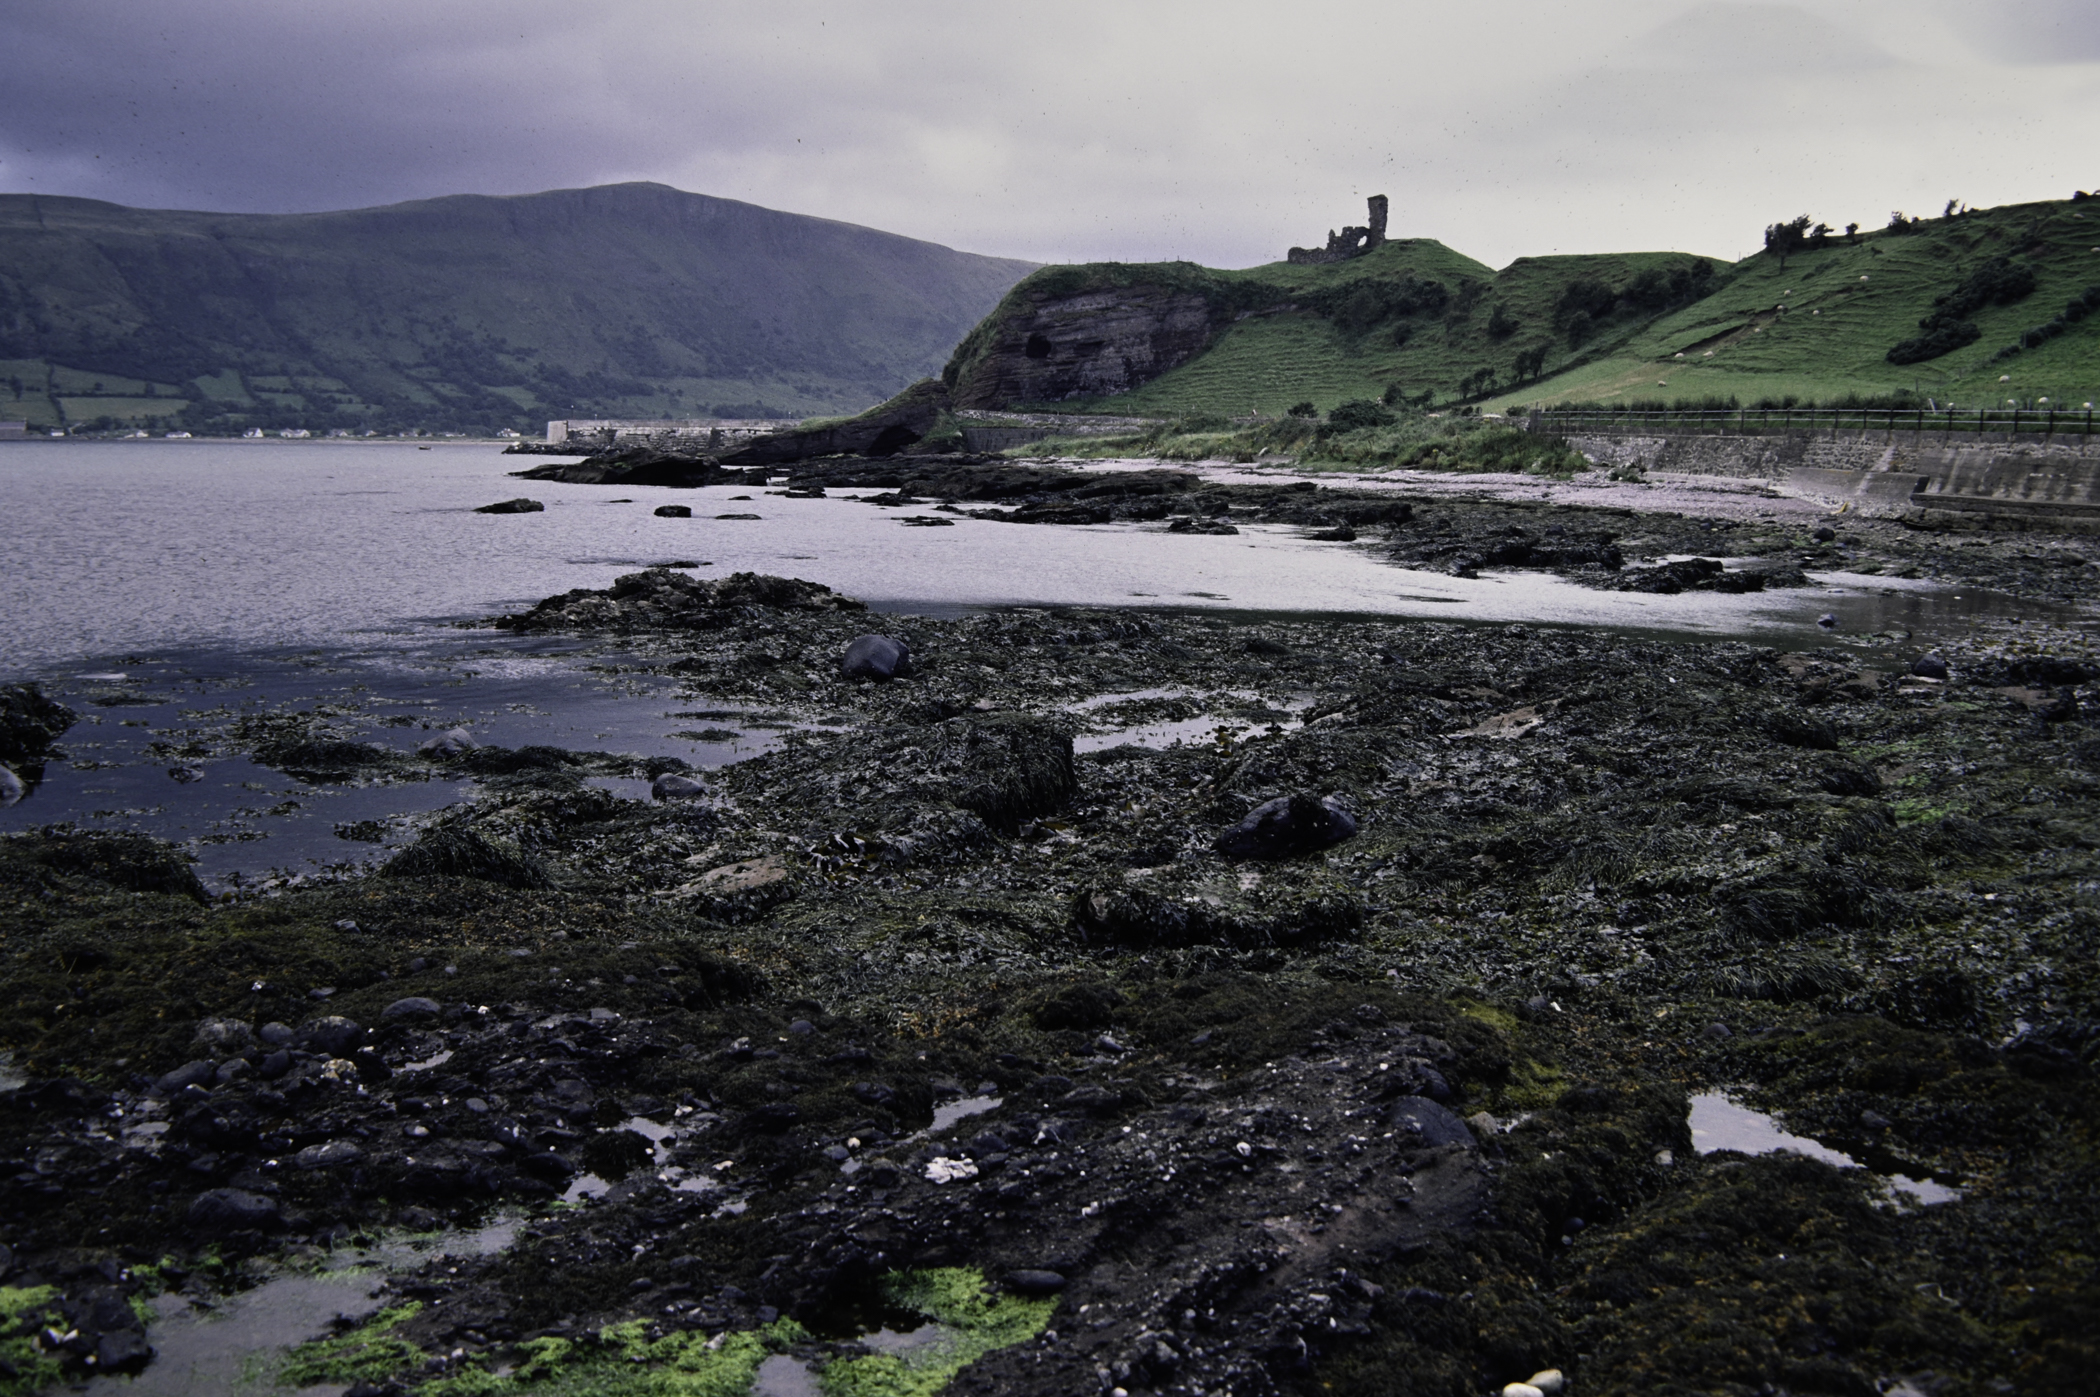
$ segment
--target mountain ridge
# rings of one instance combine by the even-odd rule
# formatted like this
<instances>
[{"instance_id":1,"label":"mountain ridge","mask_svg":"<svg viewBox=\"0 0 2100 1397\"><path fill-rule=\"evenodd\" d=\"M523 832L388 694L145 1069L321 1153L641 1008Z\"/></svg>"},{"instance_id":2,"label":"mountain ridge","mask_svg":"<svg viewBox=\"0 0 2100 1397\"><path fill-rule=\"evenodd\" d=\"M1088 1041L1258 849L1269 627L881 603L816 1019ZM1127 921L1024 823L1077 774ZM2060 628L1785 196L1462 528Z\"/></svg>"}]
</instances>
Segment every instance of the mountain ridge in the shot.
<instances>
[{"instance_id":1,"label":"mountain ridge","mask_svg":"<svg viewBox=\"0 0 2100 1397\"><path fill-rule=\"evenodd\" d=\"M953 342L1034 264L973 254L861 226L641 182L509 196L455 195L372 208L295 215L153 210L47 195L0 195L0 413L51 426L153 424L222 431L244 427L367 430L521 427L559 416L800 415L865 407L939 366Z\"/></svg>"}]
</instances>

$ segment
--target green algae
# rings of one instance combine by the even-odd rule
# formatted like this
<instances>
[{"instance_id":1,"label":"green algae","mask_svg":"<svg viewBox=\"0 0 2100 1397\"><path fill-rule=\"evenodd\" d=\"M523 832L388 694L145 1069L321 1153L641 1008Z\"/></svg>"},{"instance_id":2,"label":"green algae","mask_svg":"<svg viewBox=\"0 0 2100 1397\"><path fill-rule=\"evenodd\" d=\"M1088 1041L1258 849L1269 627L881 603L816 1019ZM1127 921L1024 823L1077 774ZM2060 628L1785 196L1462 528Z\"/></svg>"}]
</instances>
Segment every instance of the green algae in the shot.
<instances>
[{"instance_id":1,"label":"green algae","mask_svg":"<svg viewBox=\"0 0 2100 1397\"><path fill-rule=\"evenodd\" d=\"M884 1294L892 1304L925 1315L944 1331L933 1341L900 1354L884 1353L837 1361L825 1367L819 1385L827 1397L934 1397L966 1366L989 1353L1032 1339L1046 1327L1058 1301L986 1294L983 1273L971 1268L937 1268L902 1273L885 1281Z\"/></svg>"},{"instance_id":2,"label":"green algae","mask_svg":"<svg viewBox=\"0 0 2100 1397\"><path fill-rule=\"evenodd\" d=\"M421 1349L392 1332L421 1311L422 1304L412 1301L384 1309L356 1328L342 1334L302 1344L293 1350L278 1372L277 1381L288 1387L305 1387L327 1382L381 1381L422 1361Z\"/></svg>"},{"instance_id":3,"label":"green algae","mask_svg":"<svg viewBox=\"0 0 2100 1397\"><path fill-rule=\"evenodd\" d=\"M683 1331L650 1339L648 1322L638 1319L604 1327L588 1341L543 1337L522 1344L513 1370L502 1374L476 1365L412 1388L421 1397L636 1397L741 1397L748 1392L764 1359L809 1339L807 1332L793 1320L782 1319L754 1330L726 1332L711 1339L703 1332Z\"/></svg>"},{"instance_id":4,"label":"green algae","mask_svg":"<svg viewBox=\"0 0 2100 1397\"><path fill-rule=\"evenodd\" d=\"M40 1346L36 1334L46 1324L59 1322L54 1303L58 1293L54 1286L10 1287L0 1285L0 1336L0 1363L5 1363L8 1376L0 1377L0 1397L28 1397L57 1382L62 1374L59 1359Z\"/></svg>"}]
</instances>

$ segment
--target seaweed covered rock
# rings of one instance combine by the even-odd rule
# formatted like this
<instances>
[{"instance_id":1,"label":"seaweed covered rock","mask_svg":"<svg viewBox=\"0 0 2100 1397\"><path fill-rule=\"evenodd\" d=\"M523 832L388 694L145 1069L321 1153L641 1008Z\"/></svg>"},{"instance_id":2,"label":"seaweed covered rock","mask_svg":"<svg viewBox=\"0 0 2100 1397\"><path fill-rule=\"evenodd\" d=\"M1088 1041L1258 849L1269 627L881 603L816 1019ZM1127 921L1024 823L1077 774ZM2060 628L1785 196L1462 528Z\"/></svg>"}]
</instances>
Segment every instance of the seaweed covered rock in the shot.
<instances>
[{"instance_id":1,"label":"seaweed covered rock","mask_svg":"<svg viewBox=\"0 0 2100 1397\"><path fill-rule=\"evenodd\" d=\"M184 855L172 845L145 835L129 833L47 831L15 837L11 849L30 863L59 874L69 875L125 891L171 894L208 902L208 895Z\"/></svg>"},{"instance_id":2,"label":"seaweed covered rock","mask_svg":"<svg viewBox=\"0 0 2100 1397\"><path fill-rule=\"evenodd\" d=\"M398 878L429 877L454 877L475 878L525 890L546 890L554 885L541 861L496 843L470 829L442 828L429 831L379 869L380 876Z\"/></svg>"},{"instance_id":3,"label":"seaweed covered rock","mask_svg":"<svg viewBox=\"0 0 2100 1397\"><path fill-rule=\"evenodd\" d=\"M365 742L299 736L263 742L254 749L253 756L257 763L310 782L337 781L352 778L366 771L387 766L398 760L398 754L386 748Z\"/></svg>"},{"instance_id":4,"label":"seaweed covered rock","mask_svg":"<svg viewBox=\"0 0 2100 1397\"><path fill-rule=\"evenodd\" d=\"M41 762L54 741L77 721L77 714L71 709L44 696L37 684L0 685L0 764L14 767Z\"/></svg>"},{"instance_id":5,"label":"seaweed covered rock","mask_svg":"<svg viewBox=\"0 0 2100 1397\"><path fill-rule=\"evenodd\" d=\"M1079 791L1071 735L1055 724L1023 713L951 720L940 728L948 753L958 759L961 770L952 803L980 816L991 828L1010 834L1025 820L1061 810Z\"/></svg>"},{"instance_id":6,"label":"seaweed covered rock","mask_svg":"<svg viewBox=\"0 0 2100 1397\"><path fill-rule=\"evenodd\" d=\"M485 514L518 514L544 511L545 505L541 502L521 497L480 507L473 512Z\"/></svg>"},{"instance_id":7,"label":"seaweed covered rock","mask_svg":"<svg viewBox=\"0 0 2100 1397\"><path fill-rule=\"evenodd\" d=\"M1167 870L1137 870L1118 883L1082 889L1071 904L1073 925L1085 943L1136 947L1225 946L1241 950L1294 949L1356 938L1367 913L1360 893L1324 869L1310 866L1265 872L1259 879L1213 878Z\"/></svg>"},{"instance_id":8,"label":"seaweed covered rock","mask_svg":"<svg viewBox=\"0 0 2100 1397\"><path fill-rule=\"evenodd\" d=\"M666 567L658 567L622 576L604 590L579 589L541 601L526 612L496 619L498 627L527 632L565 629L629 632L668 629L718 630L751 619L769 609L820 613L864 609L863 604L808 581L744 572L715 580L698 579Z\"/></svg>"}]
</instances>

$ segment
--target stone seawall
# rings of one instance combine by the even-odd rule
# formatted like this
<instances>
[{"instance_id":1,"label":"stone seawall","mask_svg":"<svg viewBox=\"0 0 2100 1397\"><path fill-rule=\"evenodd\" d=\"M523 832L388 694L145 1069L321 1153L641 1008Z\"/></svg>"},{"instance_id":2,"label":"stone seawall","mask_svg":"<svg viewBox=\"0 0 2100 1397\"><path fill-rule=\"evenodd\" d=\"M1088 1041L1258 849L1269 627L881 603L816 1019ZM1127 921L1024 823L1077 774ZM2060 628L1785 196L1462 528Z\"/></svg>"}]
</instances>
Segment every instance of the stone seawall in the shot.
<instances>
[{"instance_id":1,"label":"stone seawall","mask_svg":"<svg viewBox=\"0 0 2100 1397\"><path fill-rule=\"evenodd\" d=\"M1638 468L1647 473L1681 473L1767 481L1781 493L1822 500L1872 515L1946 524L2020 520L2082 528L2100 526L2100 438L2001 434L1980 438L1930 431L1806 432L1740 435L1579 432L1565 439L1599 465Z\"/></svg>"}]
</instances>

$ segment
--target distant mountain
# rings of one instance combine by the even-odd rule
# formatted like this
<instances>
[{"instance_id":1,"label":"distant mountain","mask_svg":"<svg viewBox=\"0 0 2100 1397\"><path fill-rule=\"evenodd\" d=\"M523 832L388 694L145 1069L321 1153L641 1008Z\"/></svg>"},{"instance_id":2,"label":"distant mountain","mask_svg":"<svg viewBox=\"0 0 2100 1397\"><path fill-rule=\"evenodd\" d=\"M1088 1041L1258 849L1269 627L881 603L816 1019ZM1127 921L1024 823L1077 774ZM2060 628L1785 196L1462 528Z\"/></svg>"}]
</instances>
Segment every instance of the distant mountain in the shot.
<instances>
[{"instance_id":1,"label":"distant mountain","mask_svg":"<svg viewBox=\"0 0 2100 1397\"><path fill-rule=\"evenodd\" d=\"M245 428L491 430L563 417L800 415L861 409L939 368L951 348L1035 264L971 254L870 229L641 183L509 197L455 196L358 211L292 215L240 215L143 210L79 199L0 194L0 417L25 417L35 426L94 424L229 431Z\"/></svg>"}]
</instances>

